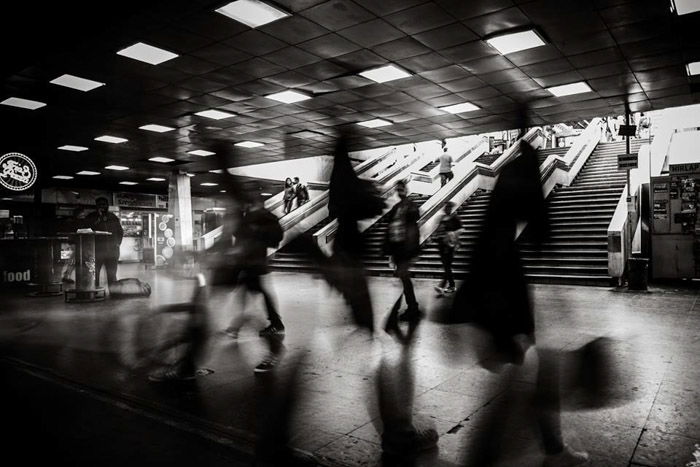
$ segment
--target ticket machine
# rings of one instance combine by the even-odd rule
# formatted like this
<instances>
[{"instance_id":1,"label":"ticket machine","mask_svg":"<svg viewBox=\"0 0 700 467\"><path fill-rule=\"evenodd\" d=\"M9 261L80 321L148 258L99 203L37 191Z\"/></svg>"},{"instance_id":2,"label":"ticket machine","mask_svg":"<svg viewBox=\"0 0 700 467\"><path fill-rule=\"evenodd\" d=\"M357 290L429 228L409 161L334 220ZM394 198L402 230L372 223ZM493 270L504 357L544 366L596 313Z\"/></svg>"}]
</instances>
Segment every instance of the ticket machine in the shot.
<instances>
[{"instance_id":1,"label":"ticket machine","mask_svg":"<svg viewBox=\"0 0 700 467\"><path fill-rule=\"evenodd\" d=\"M665 165L660 176L651 178L652 215L652 278L657 279L672 279L700 277L700 216L698 216L698 205L700 190L700 127L682 130L677 130L672 136Z\"/></svg>"}]
</instances>

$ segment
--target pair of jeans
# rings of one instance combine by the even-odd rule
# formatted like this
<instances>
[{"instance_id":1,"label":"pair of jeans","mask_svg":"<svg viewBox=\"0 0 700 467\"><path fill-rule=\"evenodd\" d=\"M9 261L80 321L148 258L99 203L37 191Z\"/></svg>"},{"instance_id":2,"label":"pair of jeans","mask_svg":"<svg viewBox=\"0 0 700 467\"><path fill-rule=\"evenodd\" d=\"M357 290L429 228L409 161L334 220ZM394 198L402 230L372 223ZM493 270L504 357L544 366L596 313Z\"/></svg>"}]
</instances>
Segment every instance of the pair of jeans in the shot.
<instances>
[{"instance_id":1,"label":"pair of jeans","mask_svg":"<svg viewBox=\"0 0 700 467\"><path fill-rule=\"evenodd\" d=\"M110 247L107 251L96 252L95 263L95 285L99 287L101 269L104 264L107 276L107 281L108 285L117 281L117 271L118 267L119 251L118 247L114 248Z\"/></svg>"},{"instance_id":2,"label":"pair of jeans","mask_svg":"<svg viewBox=\"0 0 700 467\"><path fill-rule=\"evenodd\" d=\"M454 175L452 171L445 173L440 173L441 181L441 186L445 186L448 182L454 178Z\"/></svg>"},{"instance_id":3,"label":"pair of jeans","mask_svg":"<svg viewBox=\"0 0 700 467\"><path fill-rule=\"evenodd\" d=\"M405 260L394 260L397 267L396 272L397 277L401 280L404 292L404 296L407 304L407 313L418 313L418 305L411 279L410 269L411 263L410 258Z\"/></svg>"}]
</instances>

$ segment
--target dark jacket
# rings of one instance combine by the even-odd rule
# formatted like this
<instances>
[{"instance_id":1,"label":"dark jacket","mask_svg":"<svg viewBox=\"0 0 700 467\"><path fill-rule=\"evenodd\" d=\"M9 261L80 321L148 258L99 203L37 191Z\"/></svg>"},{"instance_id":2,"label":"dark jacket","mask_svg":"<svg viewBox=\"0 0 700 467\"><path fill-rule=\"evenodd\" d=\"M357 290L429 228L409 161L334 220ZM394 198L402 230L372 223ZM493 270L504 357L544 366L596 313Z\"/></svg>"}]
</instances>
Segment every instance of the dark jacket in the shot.
<instances>
[{"instance_id":1,"label":"dark jacket","mask_svg":"<svg viewBox=\"0 0 700 467\"><path fill-rule=\"evenodd\" d=\"M276 217L264 208L257 208L248 210L244 212L234 232L236 240L236 244L239 248L240 253L238 258L243 268L253 270L261 275L268 271L267 248L279 242L276 232L279 228L279 223ZM275 239L271 239L269 235L275 235Z\"/></svg>"},{"instance_id":2,"label":"dark jacket","mask_svg":"<svg viewBox=\"0 0 700 467\"><path fill-rule=\"evenodd\" d=\"M419 209L411 199L407 197L395 205L390 211L387 216L389 220L389 227L386 234L384 245L384 249L385 253L393 257L394 261L409 260L416 256L420 250L418 221L419 217ZM394 232L394 221L400 230L399 232ZM400 240L396 238L397 234Z\"/></svg>"},{"instance_id":3,"label":"dark jacket","mask_svg":"<svg viewBox=\"0 0 700 467\"><path fill-rule=\"evenodd\" d=\"M123 230L119 218L111 212L107 212L103 217L96 211L85 217L84 221L81 223L83 228L90 228L94 231L104 231L109 232L113 235L107 236L95 236L95 242L96 254L99 254L106 249L118 249L123 237Z\"/></svg>"},{"instance_id":4,"label":"dark jacket","mask_svg":"<svg viewBox=\"0 0 700 467\"><path fill-rule=\"evenodd\" d=\"M448 215L444 215L439 224L435 237L437 241L438 247L449 246L455 246L453 245L449 245L447 241L447 232L454 232L462 228L461 220L455 211Z\"/></svg>"}]
</instances>

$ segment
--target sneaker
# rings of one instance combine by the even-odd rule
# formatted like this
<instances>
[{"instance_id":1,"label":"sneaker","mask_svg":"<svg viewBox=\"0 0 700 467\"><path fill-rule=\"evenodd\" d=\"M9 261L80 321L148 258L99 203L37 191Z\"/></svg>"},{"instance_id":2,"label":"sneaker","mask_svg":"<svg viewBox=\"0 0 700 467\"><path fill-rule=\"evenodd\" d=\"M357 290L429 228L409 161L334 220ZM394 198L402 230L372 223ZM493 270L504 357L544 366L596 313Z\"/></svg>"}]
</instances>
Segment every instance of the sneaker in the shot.
<instances>
[{"instance_id":1,"label":"sneaker","mask_svg":"<svg viewBox=\"0 0 700 467\"><path fill-rule=\"evenodd\" d=\"M543 463L543 467L572 467L582 465L588 463L589 457L588 453L575 451L566 445L560 453L552 455L547 455Z\"/></svg>"},{"instance_id":2,"label":"sneaker","mask_svg":"<svg viewBox=\"0 0 700 467\"><path fill-rule=\"evenodd\" d=\"M278 362L278 358L273 356L268 357L255 367L254 373L265 373L270 371L274 369Z\"/></svg>"},{"instance_id":3,"label":"sneaker","mask_svg":"<svg viewBox=\"0 0 700 467\"><path fill-rule=\"evenodd\" d=\"M441 287L437 286L435 286L434 289L438 294L438 296L442 296L445 292L445 289Z\"/></svg>"},{"instance_id":4,"label":"sneaker","mask_svg":"<svg viewBox=\"0 0 700 467\"><path fill-rule=\"evenodd\" d=\"M414 424L415 430L414 442L416 448L419 452L435 448L437 445L439 438L439 436L435 428L431 427L417 427L416 428Z\"/></svg>"},{"instance_id":5,"label":"sneaker","mask_svg":"<svg viewBox=\"0 0 700 467\"><path fill-rule=\"evenodd\" d=\"M451 286L444 289L444 293L446 294L450 294L455 293L456 289L454 286Z\"/></svg>"},{"instance_id":6,"label":"sneaker","mask_svg":"<svg viewBox=\"0 0 700 467\"><path fill-rule=\"evenodd\" d=\"M270 325L263 329L259 332L259 336L263 337L265 336L284 335L285 333L285 328L283 327L278 327L271 325Z\"/></svg>"},{"instance_id":7,"label":"sneaker","mask_svg":"<svg viewBox=\"0 0 700 467\"><path fill-rule=\"evenodd\" d=\"M182 381L192 380L196 378L196 373L184 373L180 371L170 368L163 368L155 371L149 374L148 379L154 382Z\"/></svg>"}]
</instances>

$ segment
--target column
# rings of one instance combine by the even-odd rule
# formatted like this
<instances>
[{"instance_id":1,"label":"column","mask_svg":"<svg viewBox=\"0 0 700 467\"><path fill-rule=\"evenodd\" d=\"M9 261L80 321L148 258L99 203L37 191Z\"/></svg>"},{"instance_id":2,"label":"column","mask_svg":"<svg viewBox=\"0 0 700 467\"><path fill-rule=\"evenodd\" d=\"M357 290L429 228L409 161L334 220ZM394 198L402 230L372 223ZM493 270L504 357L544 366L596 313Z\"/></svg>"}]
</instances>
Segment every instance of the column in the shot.
<instances>
[{"instance_id":1,"label":"column","mask_svg":"<svg viewBox=\"0 0 700 467\"><path fill-rule=\"evenodd\" d=\"M175 248L179 250L189 250L193 249L193 228L192 205L190 177L179 171L173 171L170 177L169 184L169 195L168 206L169 214L173 216L174 226L173 230L175 242Z\"/></svg>"}]
</instances>

